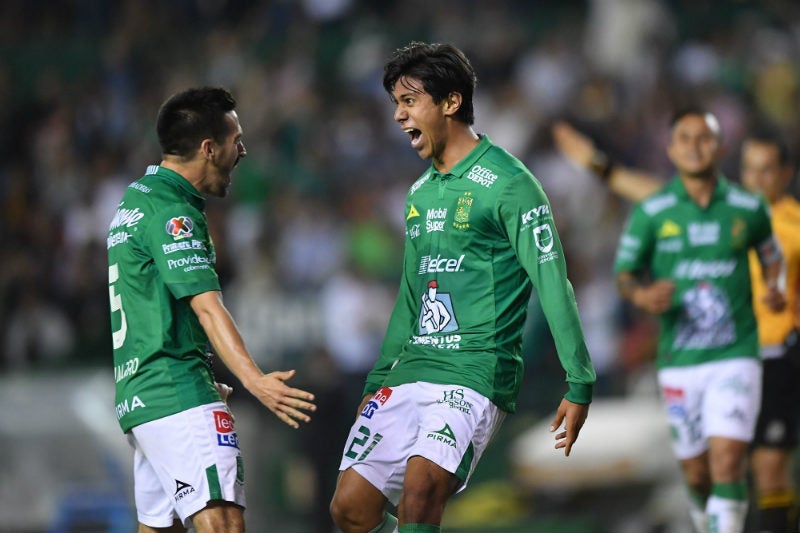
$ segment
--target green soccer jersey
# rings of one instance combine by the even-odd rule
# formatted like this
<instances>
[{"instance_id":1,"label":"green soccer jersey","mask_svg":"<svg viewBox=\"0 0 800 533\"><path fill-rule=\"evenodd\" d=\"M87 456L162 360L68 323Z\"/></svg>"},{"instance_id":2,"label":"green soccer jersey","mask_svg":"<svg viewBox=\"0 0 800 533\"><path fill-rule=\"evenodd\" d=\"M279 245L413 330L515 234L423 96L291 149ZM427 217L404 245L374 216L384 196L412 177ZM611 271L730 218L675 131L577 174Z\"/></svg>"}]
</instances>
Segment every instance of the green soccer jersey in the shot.
<instances>
[{"instance_id":1,"label":"green soccer jersey","mask_svg":"<svg viewBox=\"0 0 800 533\"><path fill-rule=\"evenodd\" d=\"M418 381L467 386L486 396L503 411L514 412L522 376L521 337L532 287L537 289L570 388L565 397L577 403L590 403L595 375L584 340L572 287L567 278L564 257L547 197L538 182L521 162L483 136L479 144L447 174L440 174L432 166L410 187L406 204L406 237L402 281L379 359L367 379L365 395L384 385L393 386Z\"/></svg>"},{"instance_id":2,"label":"green soccer jersey","mask_svg":"<svg viewBox=\"0 0 800 533\"><path fill-rule=\"evenodd\" d=\"M757 330L752 306L748 259L747 255L750 248L766 245L773 239L766 205L761 198L719 177L709 205L704 209L690 198L680 179L676 177L660 191L638 204L633 211L621 239L615 260L614 271L638 273L647 271L653 279L671 279L675 285L672 307L660 317L661 330L657 362L659 367L682 366L736 357L758 357Z\"/></svg>"},{"instance_id":3,"label":"green soccer jersey","mask_svg":"<svg viewBox=\"0 0 800 533\"><path fill-rule=\"evenodd\" d=\"M203 212L205 200L188 181L173 171L157 166L150 166L144 177L128 186L109 229L107 243L109 263L109 288L116 388L116 411L122 429L126 432L137 425L220 399L205 360L207 337L186 297L221 288L214 268L215 254Z\"/></svg>"}]
</instances>

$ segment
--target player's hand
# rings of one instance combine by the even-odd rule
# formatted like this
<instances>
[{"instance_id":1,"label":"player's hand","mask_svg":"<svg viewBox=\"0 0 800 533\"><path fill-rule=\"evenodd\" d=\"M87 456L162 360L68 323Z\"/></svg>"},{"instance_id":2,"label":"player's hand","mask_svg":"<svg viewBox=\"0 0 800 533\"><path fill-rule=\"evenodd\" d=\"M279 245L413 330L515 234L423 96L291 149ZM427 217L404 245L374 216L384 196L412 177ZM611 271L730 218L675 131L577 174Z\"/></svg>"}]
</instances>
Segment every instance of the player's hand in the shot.
<instances>
[{"instance_id":1,"label":"player's hand","mask_svg":"<svg viewBox=\"0 0 800 533\"><path fill-rule=\"evenodd\" d=\"M569 160L582 167L587 168L591 166L596 151L596 147L591 139L577 130L568 123L561 121L557 121L552 128L552 134L555 145Z\"/></svg>"},{"instance_id":2,"label":"player's hand","mask_svg":"<svg viewBox=\"0 0 800 533\"><path fill-rule=\"evenodd\" d=\"M779 290L777 286L770 286L766 293L762 298L763 301L772 312L781 312L786 306L786 300L784 294Z\"/></svg>"},{"instance_id":3,"label":"player's hand","mask_svg":"<svg viewBox=\"0 0 800 533\"><path fill-rule=\"evenodd\" d=\"M220 396L222 401L226 404L228 398L233 391L233 388L223 383L214 382L214 386Z\"/></svg>"},{"instance_id":4,"label":"player's hand","mask_svg":"<svg viewBox=\"0 0 800 533\"><path fill-rule=\"evenodd\" d=\"M275 414L281 421L294 428L299 428L298 421L309 422L310 418L304 411L312 412L316 411L316 405L312 403L314 399L314 395L306 391L288 386L284 383L295 375L295 370L288 371L277 371L262 375L252 384L248 384L248 390Z\"/></svg>"},{"instance_id":5,"label":"player's hand","mask_svg":"<svg viewBox=\"0 0 800 533\"><path fill-rule=\"evenodd\" d=\"M636 289L632 296L632 302L638 307L654 314L660 314L671 308L673 294L675 290L675 286L673 282L665 279L660 279L648 285L642 286Z\"/></svg>"},{"instance_id":6,"label":"player's hand","mask_svg":"<svg viewBox=\"0 0 800 533\"><path fill-rule=\"evenodd\" d=\"M555 435L556 442L555 449L565 449L565 456L569 456L573 445L577 440L579 433L587 418L589 409L589 404L580 404L574 403L564 398L559 405L556 416L551 425L550 431L554 432L564 423L564 431Z\"/></svg>"},{"instance_id":7,"label":"player's hand","mask_svg":"<svg viewBox=\"0 0 800 533\"><path fill-rule=\"evenodd\" d=\"M366 395L365 395L360 404L356 413L356 420L359 417L368 402L374 395L375 394L368 394Z\"/></svg>"}]
</instances>

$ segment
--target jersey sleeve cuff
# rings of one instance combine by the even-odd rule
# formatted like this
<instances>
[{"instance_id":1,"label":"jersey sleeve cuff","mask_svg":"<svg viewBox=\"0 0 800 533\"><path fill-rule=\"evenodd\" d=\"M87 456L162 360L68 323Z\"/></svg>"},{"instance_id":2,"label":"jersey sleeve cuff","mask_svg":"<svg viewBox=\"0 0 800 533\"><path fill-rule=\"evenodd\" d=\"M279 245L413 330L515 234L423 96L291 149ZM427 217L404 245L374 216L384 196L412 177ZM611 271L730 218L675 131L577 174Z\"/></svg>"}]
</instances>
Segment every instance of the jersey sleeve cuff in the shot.
<instances>
[{"instance_id":1,"label":"jersey sleeve cuff","mask_svg":"<svg viewBox=\"0 0 800 533\"><path fill-rule=\"evenodd\" d=\"M592 400L593 390L593 385L580 383L568 382L569 390L563 397L574 403L581 404L590 404Z\"/></svg>"}]
</instances>

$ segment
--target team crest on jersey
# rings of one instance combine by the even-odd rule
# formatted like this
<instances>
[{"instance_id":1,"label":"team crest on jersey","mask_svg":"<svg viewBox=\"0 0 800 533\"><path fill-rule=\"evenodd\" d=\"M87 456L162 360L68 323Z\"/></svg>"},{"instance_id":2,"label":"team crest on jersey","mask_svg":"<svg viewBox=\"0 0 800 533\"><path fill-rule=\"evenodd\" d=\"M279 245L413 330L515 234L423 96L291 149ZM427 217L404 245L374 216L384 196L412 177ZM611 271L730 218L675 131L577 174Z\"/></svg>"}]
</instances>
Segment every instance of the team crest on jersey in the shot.
<instances>
[{"instance_id":1,"label":"team crest on jersey","mask_svg":"<svg viewBox=\"0 0 800 533\"><path fill-rule=\"evenodd\" d=\"M192 235L194 223L188 216L179 216L169 219L166 225L166 232L176 240L191 237Z\"/></svg>"},{"instance_id":2,"label":"team crest on jersey","mask_svg":"<svg viewBox=\"0 0 800 533\"><path fill-rule=\"evenodd\" d=\"M449 293L442 293L438 292L438 282L434 280L428 283L428 289L422 297L422 303L419 315L419 319L420 335L455 331L459 328Z\"/></svg>"},{"instance_id":3,"label":"team crest on jersey","mask_svg":"<svg viewBox=\"0 0 800 533\"><path fill-rule=\"evenodd\" d=\"M469 228L469 218L472 205L473 205L474 199L471 192L465 192L462 196L458 198L454 218L453 225L456 229L465 230Z\"/></svg>"}]
</instances>

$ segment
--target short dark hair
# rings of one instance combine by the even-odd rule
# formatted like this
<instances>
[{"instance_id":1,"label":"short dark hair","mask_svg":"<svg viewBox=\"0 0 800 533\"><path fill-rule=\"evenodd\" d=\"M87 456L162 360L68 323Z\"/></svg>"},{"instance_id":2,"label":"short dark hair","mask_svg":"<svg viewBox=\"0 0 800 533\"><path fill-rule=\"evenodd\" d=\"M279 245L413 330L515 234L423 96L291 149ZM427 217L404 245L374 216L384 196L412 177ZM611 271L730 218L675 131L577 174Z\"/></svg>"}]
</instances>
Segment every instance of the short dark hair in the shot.
<instances>
[{"instance_id":1,"label":"short dark hair","mask_svg":"<svg viewBox=\"0 0 800 533\"><path fill-rule=\"evenodd\" d=\"M432 98L435 104L441 103L451 92L461 93L462 103L454 118L471 125L474 123L473 95L477 80L474 69L462 51L450 44L412 42L407 46L396 50L384 68L383 85L386 91L391 95L398 80L402 77L411 77L421 80L424 89Z\"/></svg>"},{"instance_id":2,"label":"short dark hair","mask_svg":"<svg viewBox=\"0 0 800 533\"><path fill-rule=\"evenodd\" d=\"M224 116L236 108L236 101L228 90L220 87L201 87L188 89L173 95L164 102L159 111L157 121L157 134L163 154L187 156L197 149L204 139L211 138L221 143L230 132L230 127Z\"/></svg>"},{"instance_id":3,"label":"short dark hair","mask_svg":"<svg viewBox=\"0 0 800 533\"><path fill-rule=\"evenodd\" d=\"M710 111L698 105L688 105L675 111L672 116L669 123L670 129L673 129L678 122L687 116L692 115L702 116L705 120L709 117L716 123L717 127L716 135L718 140L722 142L722 133L721 126L717 117Z\"/></svg>"},{"instance_id":4,"label":"short dark hair","mask_svg":"<svg viewBox=\"0 0 800 533\"><path fill-rule=\"evenodd\" d=\"M788 165L793 163L791 155L787 144L780 133L773 127L766 125L758 125L749 133L745 136L744 143L749 141L772 145L777 148L779 157L779 163L783 166Z\"/></svg>"}]
</instances>

